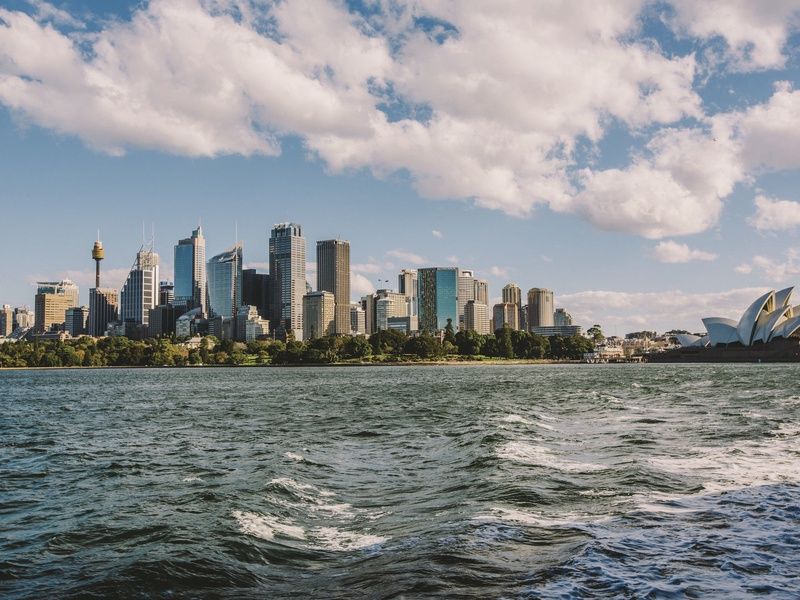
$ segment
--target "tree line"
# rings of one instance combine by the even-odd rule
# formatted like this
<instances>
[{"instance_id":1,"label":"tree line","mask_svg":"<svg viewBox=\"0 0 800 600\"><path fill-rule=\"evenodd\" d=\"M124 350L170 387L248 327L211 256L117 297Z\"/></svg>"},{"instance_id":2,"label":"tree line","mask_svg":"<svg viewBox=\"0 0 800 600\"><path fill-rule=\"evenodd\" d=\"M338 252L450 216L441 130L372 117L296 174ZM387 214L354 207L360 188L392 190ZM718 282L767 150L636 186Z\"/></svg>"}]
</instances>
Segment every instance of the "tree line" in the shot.
<instances>
[{"instance_id":1,"label":"tree line","mask_svg":"<svg viewBox=\"0 0 800 600\"><path fill-rule=\"evenodd\" d=\"M476 358L577 360L593 349L593 342L581 336L563 337L545 337L505 327L491 335L482 335L472 331L455 333L449 324L442 339L425 331L416 337L394 330L380 331L370 336L333 336L304 341L263 340L246 343L217 339L211 336L203 338L199 346L189 348L173 339L156 339L134 340L123 337L114 337L95 339L85 337L72 340L24 341L0 344L0 367L63 367L146 366L327 364L347 362L396 362L408 360L432 360L463 357Z\"/></svg>"}]
</instances>

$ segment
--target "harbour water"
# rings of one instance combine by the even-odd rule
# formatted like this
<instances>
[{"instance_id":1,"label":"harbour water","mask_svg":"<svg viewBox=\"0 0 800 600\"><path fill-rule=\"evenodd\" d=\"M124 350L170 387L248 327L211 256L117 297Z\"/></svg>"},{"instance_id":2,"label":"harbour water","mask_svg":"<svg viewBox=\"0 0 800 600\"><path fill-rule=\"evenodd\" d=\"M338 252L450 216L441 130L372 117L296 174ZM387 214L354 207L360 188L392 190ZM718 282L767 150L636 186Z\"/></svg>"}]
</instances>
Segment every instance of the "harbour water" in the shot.
<instances>
[{"instance_id":1,"label":"harbour water","mask_svg":"<svg viewBox=\"0 0 800 600\"><path fill-rule=\"evenodd\" d=\"M0 597L7 598L282 598L427 598L431 597L610 598L800 598L800 365L517 365L513 366L138 370L0 371Z\"/></svg>"}]
</instances>

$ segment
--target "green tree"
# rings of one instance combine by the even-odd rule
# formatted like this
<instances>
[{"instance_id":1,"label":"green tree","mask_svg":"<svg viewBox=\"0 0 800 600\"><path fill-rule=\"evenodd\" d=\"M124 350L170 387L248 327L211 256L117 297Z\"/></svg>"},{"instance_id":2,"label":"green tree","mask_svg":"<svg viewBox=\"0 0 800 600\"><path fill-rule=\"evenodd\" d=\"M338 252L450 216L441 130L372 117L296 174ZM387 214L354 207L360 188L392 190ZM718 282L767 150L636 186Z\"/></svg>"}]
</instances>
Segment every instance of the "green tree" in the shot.
<instances>
[{"instance_id":1,"label":"green tree","mask_svg":"<svg viewBox=\"0 0 800 600\"><path fill-rule=\"evenodd\" d=\"M452 319L448 317L446 325L444 329L444 340L454 345L456 344L454 329Z\"/></svg>"}]
</instances>

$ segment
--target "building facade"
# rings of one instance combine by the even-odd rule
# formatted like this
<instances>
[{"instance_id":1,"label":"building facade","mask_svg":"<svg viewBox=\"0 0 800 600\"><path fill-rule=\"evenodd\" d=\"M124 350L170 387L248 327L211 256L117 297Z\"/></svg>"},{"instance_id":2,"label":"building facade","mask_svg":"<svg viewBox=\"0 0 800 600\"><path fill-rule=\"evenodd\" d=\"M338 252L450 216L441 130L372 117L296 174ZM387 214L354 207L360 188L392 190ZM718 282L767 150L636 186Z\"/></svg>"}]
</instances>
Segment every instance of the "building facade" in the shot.
<instances>
[{"instance_id":1,"label":"building facade","mask_svg":"<svg viewBox=\"0 0 800 600\"><path fill-rule=\"evenodd\" d=\"M474 293L474 298L477 303L483 304L488 306L489 302L489 295L488 280L476 279L474 281L475 290Z\"/></svg>"},{"instance_id":2,"label":"building facade","mask_svg":"<svg viewBox=\"0 0 800 600\"><path fill-rule=\"evenodd\" d=\"M303 297L304 330L302 339L308 340L333 335L335 332L335 297L333 293L325 291L320 291L307 294Z\"/></svg>"},{"instance_id":3,"label":"building facade","mask_svg":"<svg viewBox=\"0 0 800 600\"><path fill-rule=\"evenodd\" d=\"M334 294L336 306L335 329L335 334L350 334L350 245L349 241L335 239L331 240L318 241L316 248L317 272L317 290L330 292Z\"/></svg>"},{"instance_id":4,"label":"building facade","mask_svg":"<svg viewBox=\"0 0 800 600\"><path fill-rule=\"evenodd\" d=\"M262 318L256 306L244 305L239 310L236 321L236 339L240 341L249 342L254 341L269 334L269 321Z\"/></svg>"},{"instance_id":5,"label":"building facade","mask_svg":"<svg viewBox=\"0 0 800 600\"><path fill-rule=\"evenodd\" d=\"M273 227L269 241L269 257L274 299L273 304L274 313L271 320L273 329L281 333L292 333L296 339L303 339L303 298L306 293L306 242L300 224L290 223L281 223Z\"/></svg>"},{"instance_id":6,"label":"building facade","mask_svg":"<svg viewBox=\"0 0 800 600\"><path fill-rule=\"evenodd\" d=\"M110 323L118 320L119 316L119 294L116 289L108 288L93 288L89 290L89 309L88 334L95 337L104 336Z\"/></svg>"},{"instance_id":7,"label":"building facade","mask_svg":"<svg viewBox=\"0 0 800 600\"><path fill-rule=\"evenodd\" d=\"M465 307L465 314L464 325L465 331L474 331L482 335L487 335L491 333L490 319L488 306L484 303L480 303L474 300L469 300Z\"/></svg>"},{"instance_id":8,"label":"building facade","mask_svg":"<svg viewBox=\"0 0 800 600\"><path fill-rule=\"evenodd\" d=\"M542 288L531 288L528 292L527 298L528 302L528 315L528 331L533 332L533 328L548 327L554 327L554 296L552 291Z\"/></svg>"},{"instance_id":9,"label":"building facade","mask_svg":"<svg viewBox=\"0 0 800 600\"><path fill-rule=\"evenodd\" d=\"M454 267L432 267L418 269L418 296L419 324L420 330L434 332L444 330L449 319L454 329L458 327L458 289L459 269Z\"/></svg>"},{"instance_id":10,"label":"building facade","mask_svg":"<svg viewBox=\"0 0 800 600\"><path fill-rule=\"evenodd\" d=\"M404 295L410 299L409 306L409 315L414 316L418 316L417 287L417 281L418 275L417 270L411 269L402 269L398 277L398 289L399 293Z\"/></svg>"},{"instance_id":11,"label":"building facade","mask_svg":"<svg viewBox=\"0 0 800 600\"><path fill-rule=\"evenodd\" d=\"M522 301L522 292L520 287L514 283L510 283L502 288L502 304L514 304L517 308L517 326L513 329L526 329L527 325L527 319L525 318L527 311L527 307Z\"/></svg>"},{"instance_id":12,"label":"building facade","mask_svg":"<svg viewBox=\"0 0 800 600\"><path fill-rule=\"evenodd\" d=\"M563 308L557 308L554 313L554 325L558 327L565 327L572 326L573 324L572 316Z\"/></svg>"},{"instance_id":13,"label":"building facade","mask_svg":"<svg viewBox=\"0 0 800 600\"><path fill-rule=\"evenodd\" d=\"M464 315L467 302L475 299L475 280L473 271L469 270L460 270L458 276L457 305L458 320L453 323L454 328L461 330L465 329L464 320Z\"/></svg>"},{"instance_id":14,"label":"building facade","mask_svg":"<svg viewBox=\"0 0 800 600\"><path fill-rule=\"evenodd\" d=\"M124 323L126 334L132 337L142 337L147 335L150 309L154 308L158 305L159 283L159 256L150 248L142 247L138 253L120 294L120 319Z\"/></svg>"},{"instance_id":15,"label":"building facade","mask_svg":"<svg viewBox=\"0 0 800 600\"><path fill-rule=\"evenodd\" d=\"M13 329L29 329L35 327L35 313L26 306L21 307L14 308L13 325Z\"/></svg>"},{"instance_id":16,"label":"building facade","mask_svg":"<svg viewBox=\"0 0 800 600\"><path fill-rule=\"evenodd\" d=\"M0 336L7 337L11 335L15 328L14 325L14 312L11 306L6 304L0 310Z\"/></svg>"},{"instance_id":17,"label":"building facade","mask_svg":"<svg viewBox=\"0 0 800 600\"><path fill-rule=\"evenodd\" d=\"M495 304L493 308L493 326L495 330L501 329L506 325L513 330L519 330L519 308L516 304L503 302L503 303Z\"/></svg>"},{"instance_id":18,"label":"building facade","mask_svg":"<svg viewBox=\"0 0 800 600\"><path fill-rule=\"evenodd\" d=\"M63 329L65 323L67 310L79 305L79 287L71 281L66 279L58 282L38 282L37 287L37 293L35 297L35 332L41 334L50 330L53 326Z\"/></svg>"},{"instance_id":19,"label":"building facade","mask_svg":"<svg viewBox=\"0 0 800 600\"><path fill-rule=\"evenodd\" d=\"M271 278L269 274L258 273L255 269L246 269L242 271L242 306L255 306L260 316L264 319L268 319L272 313L272 299Z\"/></svg>"},{"instance_id":20,"label":"building facade","mask_svg":"<svg viewBox=\"0 0 800 600\"><path fill-rule=\"evenodd\" d=\"M158 304L159 306L166 305L170 305L174 304L174 283L167 281L162 281L159 285L159 299Z\"/></svg>"},{"instance_id":21,"label":"building facade","mask_svg":"<svg viewBox=\"0 0 800 600\"><path fill-rule=\"evenodd\" d=\"M239 244L211 258L207 263L208 312L211 317L235 318L242 303L242 246Z\"/></svg>"},{"instance_id":22,"label":"building facade","mask_svg":"<svg viewBox=\"0 0 800 600\"><path fill-rule=\"evenodd\" d=\"M65 331L73 337L77 337L88 334L88 324L89 308L85 306L68 308L65 315Z\"/></svg>"},{"instance_id":23,"label":"building facade","mask_svg":"<svg viewBox=\"0 0 800 600\"><path fill-rule=\"evenodd\" d=\"M359 303L352 303L350 306L350 317L351 329L350 331L351 335L366 335L366 312Z\"/></svg>"},{"instance_id":24,"label":"building facade","mask_svg":"<svg viewBox=\"0 0 800 600\"><path fill-rule=\"evenodd\" d=\"M174 285L175 304L186 306L188 310L200 307L203 314L207 314L207 295L206 258L205 239L199 225L192 233L191 237L180 240L174 248Z\"/></svg>"}]
</instances>

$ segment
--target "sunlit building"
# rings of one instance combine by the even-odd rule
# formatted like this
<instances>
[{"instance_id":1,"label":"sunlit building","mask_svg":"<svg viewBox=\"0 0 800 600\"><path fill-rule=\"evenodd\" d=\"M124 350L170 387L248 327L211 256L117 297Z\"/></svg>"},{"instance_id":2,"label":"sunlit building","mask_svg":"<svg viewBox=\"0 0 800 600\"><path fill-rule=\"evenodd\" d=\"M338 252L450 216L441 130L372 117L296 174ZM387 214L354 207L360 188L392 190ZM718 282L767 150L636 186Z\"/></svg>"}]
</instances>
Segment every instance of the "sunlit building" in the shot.
<instances>
[{"instance_id":1,"label":"sunlit building","mask_svg":"<svg viewBox=\"0 0 800 600\"><path fill-rule=\"evenodd\" d=\"M158 302L159 286L159 256L152 248L143 246L139 251L120 294L120 318L125 327L125 335L132 337L146 337L150 309L155 308Z\"/></svg>"},{"instance_id":2,"label":"sunlit building","mask_svg":"<svg viewBox=\"0 0 800 600\"><path fill-rule=\"evenodd\" d=\"M528 301L527 309L528 321L528 331L533 331L534 328L554 326L554 297L553 292L547 289L539 288L533 288L528 291L527 299Z\"/></svg>"},{"instance_id":3,"label":"sunlit building","mask_svg":"<svg viewBox=\"0 0 800 600\"><path fill-rule=\"evenodd\" d=\"M209 259L207 265L208 310L211 317L235 318L241 305L242 293L242 247L239 243L235 246Z\"/></svg>"},{"instance_id":4,"label":"sunlit building","mask_svg":"<svg viewBox=\"0 0 800 600\"><path fill-rule=\"evenodd\" d=\"M191 237L180 240L174 248L174 303L185 306L190 309L199 307L204 315L207 311L207 294L206 257L205 240L202 229L199 225L192 233Z\"/></svg>"},{"instance_id":5,"label":"sunlit building","mask_svg":"<svg viewBox=\"0 0 800 600\"><path fill-rule=\"evenodd\" d=\"M48 331L54 327L63 329L65 323L67 310L79 305L79 287L71 281L66 279L58 282L38 282L37 287L37 293L35 297L35 332L40 334Z\"/></svg>"},{"instance_id":6,"label":"sunlit building","mask_svg":"<svg viewBox=\"0 0 800 600\"><path fill-rule=\"evenodd\" d=\"M307 294L303 297L304 330L302 339L307 340L333 335L335 332L335 297L333 293L325 291L320 291Z\"/></svg>"},{"instance_id":7,"label":"sunlit building","mask_svg":"<svg viewBox=\"0 0 800 600\"><path fill-rule=\"evenodd\" d=\"M318 241L316 246L317 272L317 291L329 291L334 294L336 304L335 334L348 334L350 330L350 245L349 241L335 239L331 240Z\"/></svg>"},{"instance_id":8,"label":"sunlit building","mask_svg":"<svg viewBox=\"0 0 800 600\"><path fill-rule=\"evenodd\" d=\"M272 327L280 333L292 332L296 339L303 339L303 298L306 293L306 242L300 224L290 223L281 223L273 227L269 241L270 274L274 297Z\"/></svg>"},{"instance_id":9,"label":"sunlit building","mask_svg":"<svg viewBox=\"0 0 800 600\"><path fill-rule=\"evenodd\" d=\"M418 269L418 294L419 328L424 331L434 332L443 330L450 320L454 329L458 328L458 289L459 269L455 267L431 267Z\"/></svg>"}]
</instances>

